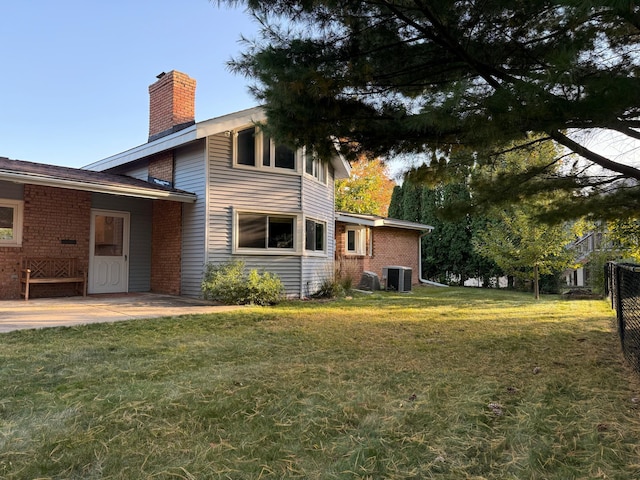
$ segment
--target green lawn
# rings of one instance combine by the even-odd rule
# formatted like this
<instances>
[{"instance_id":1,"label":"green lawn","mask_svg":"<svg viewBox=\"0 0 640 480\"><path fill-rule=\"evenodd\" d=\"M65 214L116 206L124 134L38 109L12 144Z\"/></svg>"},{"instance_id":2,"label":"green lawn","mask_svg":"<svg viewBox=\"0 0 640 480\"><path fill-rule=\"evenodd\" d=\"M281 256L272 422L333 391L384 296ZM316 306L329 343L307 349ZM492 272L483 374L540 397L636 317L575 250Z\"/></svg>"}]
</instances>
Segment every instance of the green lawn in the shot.
<instances>
[{"instance_id":1,"label":"green lawn","mask_svg":"<svg viewBox=\"0 0 640 480\"><path fill-rule=\"evenodd\" d=\"M289 303L273 308L255 308L225 313L0 334L0 477L4 479L204 479L208 478L403 479L640 479L640 383L624 364L613 328L614 315L606 301L568 301L549 296L538 302L520 293L455 288L415 290L413 294L377 294L332 302Z\"/></svg>"}]
</instances>

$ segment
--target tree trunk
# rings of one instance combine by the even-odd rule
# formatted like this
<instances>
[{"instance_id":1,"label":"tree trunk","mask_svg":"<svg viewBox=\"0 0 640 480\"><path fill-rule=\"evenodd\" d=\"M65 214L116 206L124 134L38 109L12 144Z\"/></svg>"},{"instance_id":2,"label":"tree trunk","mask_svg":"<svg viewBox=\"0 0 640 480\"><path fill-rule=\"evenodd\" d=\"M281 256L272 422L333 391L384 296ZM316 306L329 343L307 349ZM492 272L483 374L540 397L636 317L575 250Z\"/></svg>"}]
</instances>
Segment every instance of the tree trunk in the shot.
<instances>
[{"instance_id":1,"label":"tree trunk","mask_svg":"<svg viewBox=\"0 0 640 480\"><path fill-rule=\"evenodd\" d=\"M539 277L538 264L534 265L534 296L536 300L539 300L540 296L539 287Z\"/></svg>"}]
</instances>

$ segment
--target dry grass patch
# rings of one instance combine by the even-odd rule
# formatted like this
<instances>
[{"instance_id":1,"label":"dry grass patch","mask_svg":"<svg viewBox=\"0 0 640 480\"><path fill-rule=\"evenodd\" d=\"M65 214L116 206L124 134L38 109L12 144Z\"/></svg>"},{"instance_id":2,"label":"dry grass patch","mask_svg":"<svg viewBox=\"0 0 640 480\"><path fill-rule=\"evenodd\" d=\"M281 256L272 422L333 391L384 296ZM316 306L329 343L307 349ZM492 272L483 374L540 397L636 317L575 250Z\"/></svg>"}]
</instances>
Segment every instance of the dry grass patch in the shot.
<instances>
[{"instance_id":1,"label":"dry grass patch","mask_svg":"<svg viewBox=\"0 0 640 480\"><path fill-rule=\"evenodd\" d=\"M567 302L554 297L538 302L518 293L465 289L421 289L410 295L378 294L330 303L296 302L273 308L255 308L229 313L11 333L0 337L0 477L5 478L144 478L481 479L627 479L640 477L638 450L640 435L638 382L622 362L617 340L611 329L613 315L605 301Z\"/></svg>"}]
</instances>

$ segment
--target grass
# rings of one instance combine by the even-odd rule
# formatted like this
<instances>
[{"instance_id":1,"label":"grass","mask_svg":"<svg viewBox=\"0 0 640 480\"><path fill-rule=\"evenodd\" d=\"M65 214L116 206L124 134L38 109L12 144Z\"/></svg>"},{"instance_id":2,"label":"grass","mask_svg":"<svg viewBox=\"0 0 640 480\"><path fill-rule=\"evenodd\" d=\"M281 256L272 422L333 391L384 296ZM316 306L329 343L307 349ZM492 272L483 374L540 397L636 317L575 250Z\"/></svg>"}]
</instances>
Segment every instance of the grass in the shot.
<instances>
[{"instance_id":1,"label":"grass","mask_svg":"<svg viewBox=\"0 0 640 480\"><path fill-rule=\"evenodd\" d=\"M612 326L613 316L606 301L564 301L552 296L535 303L529 296L511 292L453 289L419 289L408 295L382 293L333 302L290 303L271 308L248 308L236 312L8 333L0 336L0 477L6 479L46 478L65 479L256 479L279 478L332 479L640 479L640 382L623 362Z\"/></svg>"}]
</instances>

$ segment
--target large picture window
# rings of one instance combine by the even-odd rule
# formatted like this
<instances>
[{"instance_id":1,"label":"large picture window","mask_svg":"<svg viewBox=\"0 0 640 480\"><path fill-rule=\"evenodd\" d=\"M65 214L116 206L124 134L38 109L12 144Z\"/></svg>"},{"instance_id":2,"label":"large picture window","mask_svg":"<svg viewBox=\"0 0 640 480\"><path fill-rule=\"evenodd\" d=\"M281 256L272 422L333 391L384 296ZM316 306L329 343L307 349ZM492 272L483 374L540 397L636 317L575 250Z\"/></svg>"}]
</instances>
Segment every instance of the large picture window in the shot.
<instances>
[{"instance_id":1,"label":"large picture window","mask_svg":"<svg viewBox=\"0 0 640 480\"><path fill-rule=\"evenodd\" d=\"M243 213L239 213L238 218L237 245L238 249L272 249L276 250L283 249L293 250L295 247L295 233L296 217L265 214Z\"/></svg>"},{"instance_id":2,"label":"large picture window","mask_svg":"<svg viewBox=\"0 0 640 480\"><path fill-rule=\"evenodd\" d=\"M305 248L307 251L324 252L326 243L325 223L316 221L308 218L305 222Z\"/></svg>"},{"instance_id":3,"label":"large picture window","mask_svg":"<svg viewBox=\"0 0 640 480\"><path fill-rule=\"evenodd\" d=\"M295 151L284 145L277 144L270 139L270 137L264 134L254 127L250 127L236 132L235 139L235 163L238 165L289 170L296 170L296 155Z\"/></svg>"},{"instance_id":4,"label":"large picture window","mask_svg":"<svg viewBox=\"0 0 640 480\"><path fill-rule=\"evenodd\" d=\"M20 246L22 242L22 228L23 206L23 202L18 200L8 200L0 199L0 246Z\"/></svg>"}]
</instances>

